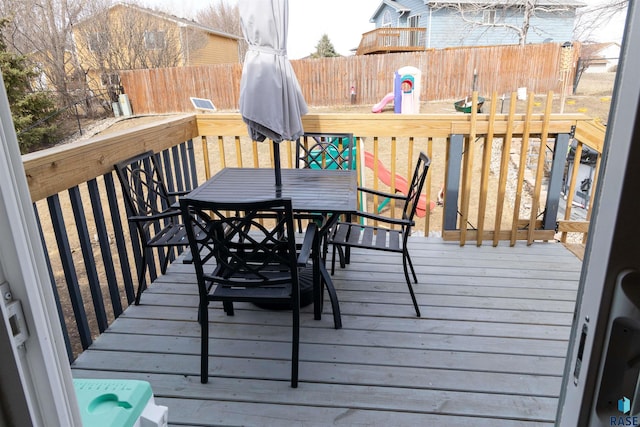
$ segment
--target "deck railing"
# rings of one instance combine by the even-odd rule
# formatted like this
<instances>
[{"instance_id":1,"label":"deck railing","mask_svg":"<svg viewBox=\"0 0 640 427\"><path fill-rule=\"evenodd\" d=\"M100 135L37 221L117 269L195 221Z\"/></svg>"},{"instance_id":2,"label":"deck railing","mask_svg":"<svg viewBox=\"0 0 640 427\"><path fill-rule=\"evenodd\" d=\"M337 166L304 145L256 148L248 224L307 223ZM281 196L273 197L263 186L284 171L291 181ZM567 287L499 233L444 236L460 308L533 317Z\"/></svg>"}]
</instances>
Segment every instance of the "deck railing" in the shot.
<instances>
[{"instance_id":1,"label":"deck railing","mask_svg":"<svg viewBox=\"0 0 640 427\"><path fill-rule=\"evenodd\" d=\"M361 41L357 50L357 55L364 55L374 53L403 52L426 50L426 28L402 27L385 27L372 30L363 34Z\"/></svg>"},{"instance_id":2,"label":"deck railing","mask_svg":"<svg viewBox=\"0 0 640 427\"><path fill-rule=\"evenodd\" d=\"M507 114L497 114L494 106L484 113L434 115L310 114L302 118L306 132L351 133L357 138L357 169L361 184L386 191L402 191L403 181L408 179L418 152L423 151L431 157L432 163L423 195L425 209L417 220L416 230L424 235L437 234L448 240L494 244L501 240L549 240L577 232L585 240L592 201L588 203L582 219L575 220L572 209L578 174L566 175L566 156L571 141L577 141L572 171L578 171L583 144L601 153L605 130L582 115L550 113L551 93L543 113L533 113L534 97L530 97L522 113L518 111L514 93ZM248 141L246 126L238 113L218 113L176 117L24 156L24 164L49 263L71 361L132 302L140 250L134 231L128 228L119 185L112 171L115 163L143 151L152 150L161 154L168 181L177 189L189 189L226 166L272 167L273 145ZM398 216L402 207L381 200L367 200L364 208ZM295 167L293 142L282 142L280 146L283 167ZM152 259L147 280L153 280L158 273L157 261ZM593 182L589 197L593 197L597 182ZM498 105L496 96L489 105Z\"/></svg>"},{"instance_id":3,"label":"deck railing","mask_svg":"<svg viewBox=\"0 0 640 427\"><path fill-rule=\"evenodd\" d=\"M49 267L69 358L71 361L83 350L133 301L137 272L140 268L141 250L134 228L130 228L127 221L120 186L113 172L113 164L143 151L152 150L160 154L169 189L183 190L197 186L196 159L192 139L198 135L194 117L184 117L160 122L150 127L114 133L106 137L97 137L85 142L66 145L23 156L23 161ZM153 281L159 270L158 260L150 260L147 280Z\"/></svg>"}]
</instances>

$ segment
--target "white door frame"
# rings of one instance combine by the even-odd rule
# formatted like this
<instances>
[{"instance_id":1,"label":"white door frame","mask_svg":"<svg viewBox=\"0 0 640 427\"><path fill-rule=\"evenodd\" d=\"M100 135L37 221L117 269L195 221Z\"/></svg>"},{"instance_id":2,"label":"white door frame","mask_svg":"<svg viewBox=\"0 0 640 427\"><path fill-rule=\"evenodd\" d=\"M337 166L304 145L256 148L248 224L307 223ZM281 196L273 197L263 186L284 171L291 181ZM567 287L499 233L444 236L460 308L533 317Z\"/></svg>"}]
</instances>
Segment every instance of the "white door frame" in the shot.
<instances>
[{"instance_id":1,"label":"white door frame","mask_svg":"<svg viewBox=\"0 0 640 427\"><path fill-rule=\"evenodd\" d=\"M640 231L637 220L640 209L640 195L637 190L640 173L640 82L636 74L640 68L640 6L635 2L629 2L626 26L603 152L603 159L589 232L589 241L586 248L559 404L556 425L564 427L578 427L610 425L610 416L622 415L614 406L622 396L613 396L604 411L601 403L607 387L602 385L603 369L606 363L613 322L616 317L628 316L635 321L640 321L640 316L625 307L620 296L620 282L627 272L633 270L640 271ZM600 409L595 409L601 392Z\"/></svg>"},{"instance_id":2,"label":"white door frame","mask_svg":"<svg viewBox=\"0 0 640 427\"><path fill-rule=\"evenodd\" d=\"M0 347L2 358L0 372L0 421L10 425L59 426L82 426L70 369L46 263L10 111L3 81L0 77L0 279L9 283L13 300L20 300L29 338L21 345L16 345L15 333L8 324L9 315L4 304L0 302L1 319Z\"/></svg>"}]
</instances>

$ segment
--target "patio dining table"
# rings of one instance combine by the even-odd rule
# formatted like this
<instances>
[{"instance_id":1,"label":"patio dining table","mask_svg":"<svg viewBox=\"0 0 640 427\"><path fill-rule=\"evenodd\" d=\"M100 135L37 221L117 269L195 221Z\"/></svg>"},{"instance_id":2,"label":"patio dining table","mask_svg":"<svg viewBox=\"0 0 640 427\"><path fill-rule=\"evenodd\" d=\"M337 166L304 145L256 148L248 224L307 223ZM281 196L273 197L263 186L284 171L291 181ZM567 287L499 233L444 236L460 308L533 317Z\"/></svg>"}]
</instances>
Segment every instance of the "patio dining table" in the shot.
<instances>
[{"instance_id":1,"label":"patio dining table","mask_svg":"<svg viewBox=\"0 0 640 427\"><path fill-rule=\"evenodd\" d=\"M326 218L319 230L318 236L313 245L320 261L314 263L313 282L314 316L316 320L321 319L322 307L323 283L331 299L335 328L339 329L342 325L336 291L321 254L323 239L342 214L348 214L357 212L357 176L355 170L282 169L282 184L279 188L274 184L272 168L224 168L208 180L189 193L186 197L193 200L208 201L214 200L240 202L262 200L272 198L291 198L294 213L302 215L307 214L322 214Z\"/></svg>"}]
</instances>

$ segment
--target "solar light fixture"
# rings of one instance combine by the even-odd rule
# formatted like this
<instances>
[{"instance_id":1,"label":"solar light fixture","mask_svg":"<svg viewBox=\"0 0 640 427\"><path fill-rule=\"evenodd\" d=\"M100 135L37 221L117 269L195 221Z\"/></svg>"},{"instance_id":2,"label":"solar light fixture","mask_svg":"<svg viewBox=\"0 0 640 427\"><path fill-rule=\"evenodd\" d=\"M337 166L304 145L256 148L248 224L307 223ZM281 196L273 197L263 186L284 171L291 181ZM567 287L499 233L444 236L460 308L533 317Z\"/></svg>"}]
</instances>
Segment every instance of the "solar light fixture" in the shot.
<instances>
[{"instance_id":1,"label":"solar light fixture","mask_svg":"<svg viewBox=\"0 0 640 427\"><path fill-rule=\"evenodd\" d=\"M190 99L195 109L204 111L205 112L215 112L216 108L212 101L208 99L194 97L190 97Z\"/></svg>"}]
</instances>

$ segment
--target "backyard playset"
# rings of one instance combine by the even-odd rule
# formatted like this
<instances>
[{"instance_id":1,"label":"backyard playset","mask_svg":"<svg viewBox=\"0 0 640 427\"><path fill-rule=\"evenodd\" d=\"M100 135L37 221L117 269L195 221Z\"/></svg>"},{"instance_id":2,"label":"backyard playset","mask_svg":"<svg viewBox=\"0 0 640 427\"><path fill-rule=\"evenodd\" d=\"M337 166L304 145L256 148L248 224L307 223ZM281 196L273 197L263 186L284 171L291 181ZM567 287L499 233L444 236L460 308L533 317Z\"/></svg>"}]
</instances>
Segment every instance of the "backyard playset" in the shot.
<instances>
[{"instance_id":1,"label":"backyard playset","mask_svg":"<svg viewBox=\"0 0 640 427\"><path fill-rule=\"evenodd\" d=\"M420 112L421 71L418 68L410 66L405 66L397 70L394 74L394 91L387 94L376 104L372 108L372 112L377 113L382 112L386 105L393 101L394 105L394 112L397 114L415 114Z\"/></svg>"},{"instance_id":2,"label":"backyard playset","mask_svg":"<svg viewBox=\"0 0 640 427\"><path fill-rule=\"evenodd\" d=\"M357 147L357 137L352 141L348 141L348 138L342 138L332 137L322 142L329 145L323 152L324 159L321 159L312 152L308 153L309 158L306 163L312 168L337 169L345 168L352 169L356 169L356 161L358 152ZM407 194L409 185L407 179L399 173L395 173L395 177L381 160L375 158L372 152L361 150L364 156L363 161L364 166L371 170L377 171L377 178L386 185L393 187L393 191L397 193ZM425 194L420 196L416 212L416 216L423 217L426 215L427 209L432 210L436 207L436 203L432 201L427 201ZM350 165L338 165L335 159L343 158L340 154L344 148L351 146ZM389 199L382 201L378 207L379 213L389 203ZM364 204L364 199L359 201Z\"/></svg>"}]
</instances>

